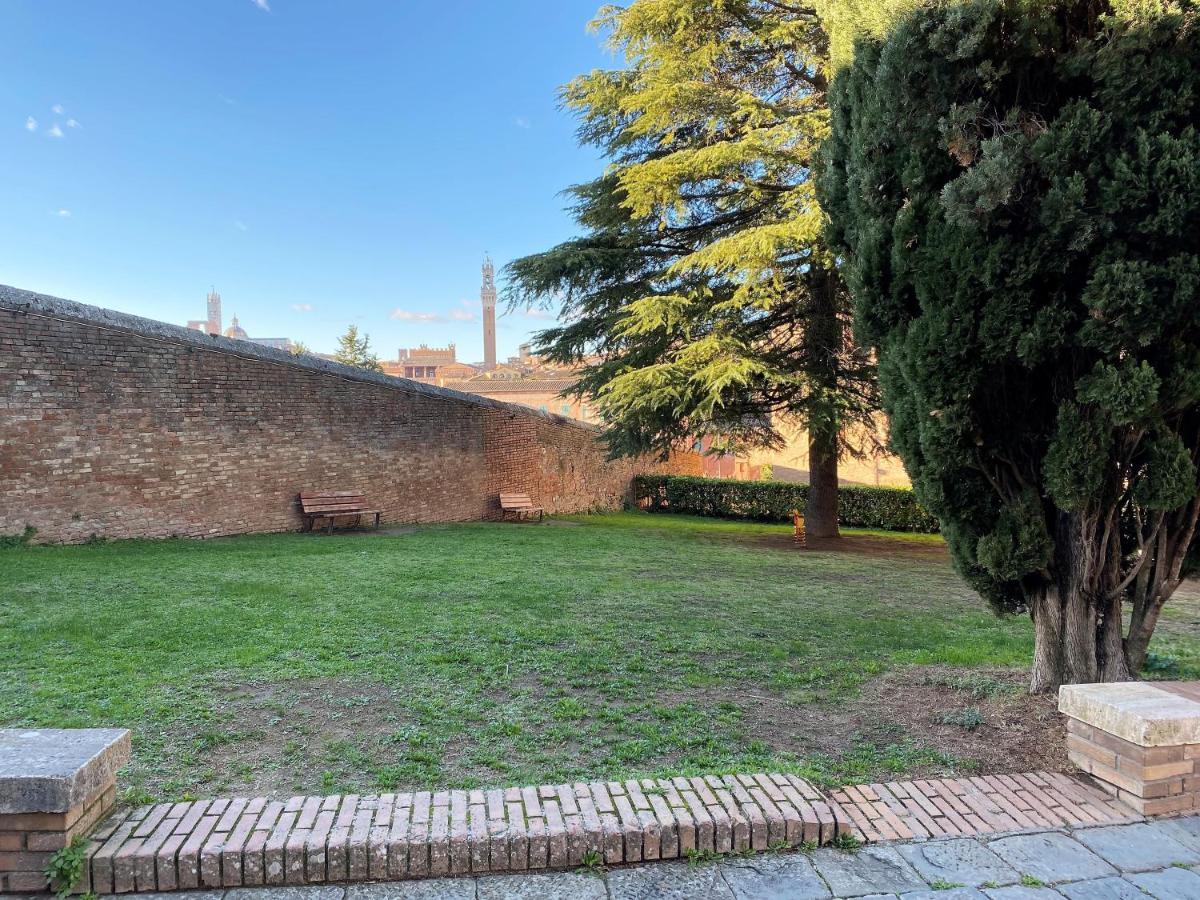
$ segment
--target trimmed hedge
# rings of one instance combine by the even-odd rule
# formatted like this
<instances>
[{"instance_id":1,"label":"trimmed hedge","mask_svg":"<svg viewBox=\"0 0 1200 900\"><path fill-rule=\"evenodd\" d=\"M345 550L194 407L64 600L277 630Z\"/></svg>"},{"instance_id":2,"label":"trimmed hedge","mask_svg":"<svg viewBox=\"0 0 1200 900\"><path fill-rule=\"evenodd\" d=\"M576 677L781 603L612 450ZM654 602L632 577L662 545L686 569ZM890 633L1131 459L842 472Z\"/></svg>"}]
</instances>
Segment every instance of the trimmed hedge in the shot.
<instances>
[{"instance_id":1,"label":"trimmed hedge","mask_svg":"<svg viewBox=\"0 0 1200 900\"><path fill-rule=\"evenodd\" d=\"M809 488L808 484L767 481L746 481L683 476L644 475L634 477L634 500L652 511L665 511L715 517L769 521L790 521L792 509L805 510ZM862 486L843 486L839 492L839 521L844 526L899 531L933 533L939 530L938 522L920 506L911 490Z\"/></svg>"}]
</instances>

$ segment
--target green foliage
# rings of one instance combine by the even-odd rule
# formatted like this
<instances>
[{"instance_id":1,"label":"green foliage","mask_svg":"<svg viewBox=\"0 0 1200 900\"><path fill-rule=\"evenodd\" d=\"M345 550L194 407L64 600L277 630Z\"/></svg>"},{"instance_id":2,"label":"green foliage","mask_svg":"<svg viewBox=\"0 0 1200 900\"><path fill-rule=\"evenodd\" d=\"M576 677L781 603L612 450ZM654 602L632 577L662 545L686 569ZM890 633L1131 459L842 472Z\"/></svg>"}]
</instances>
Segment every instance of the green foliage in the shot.
<instances>
[{"instance_id":1,"label":"green foliage","mask_svg":"<svg viewBox=\"0 0 1200 900\"><path fill-rule=\"evenodd\" d=\"M28 546L37 532L36 528L27 524L20 534L10 535L0 535L0 550L7 549L13 549Z\"/></svg>"},{"instance_id":2,"label":"green foliage","mask_svg":"<svg viewBox=\"0 0 1200 900\"><path fill-rule=\"evenodd\" d=\"M49 860L45 873L51 888L60 899L69 896L82 877L86 854L89 842L83 835L76 835L67 846L54 853Z\"/></svg>"},{"instance_id":3,"label":"green foliage","mask_svg":"<svg viewBox=\"0 0 1200 900\"><path fill-rule=\"evenodd\" d=\"M904 461L920 502L940 520L960 571L1001 610L1025 610L1031 597L1068 583L1071 540L1092 550L1083 588L1091 599L1111 590L1141 610L1166 600L1194 522L1200 430L1200 244L1200 41L1194 0L1119 0L1100 4L1067 0L963 0L884 10L866 26L847 13L859 41L832 88L832 126L819 187L833 244L843 249L861 337L876 349L892 444ZM1143 597L1133 569L1144 564L1166 588Z\"/></svg>"},{"instance_id":4,"label":"green foliage","mask_svg":"<svg viewBox=\"0 0 1200 900\"><path fill-rule=\"evenodd\" d=\"M577 871L586 874L598 874L604 871L604 861L603 854L598 850L594 848L589 848L582 853L581 863Z\"/></svg>"},{"instance_id":5,"label":"green foliage","mask_svg":"<svg viewBox=\"0 0 1200 900\"><path fill-rule=\"evenodd\" d=\"M377 357L370 347L370 338L368 334L360 336L356 325L351 324L338 340L338 348L335 352L334 357L336 361L344 364L374 371L381 372L382 368Z\"/></svg>"},{"instance_id":6,"label":"green foliage","mask_svg":"<svg viewBox=\"0 0 1200 900\"><path fill-rule=\"evenodd\" d=\"M871 358L847 341L849 300L823 236L824 215L816 201L813 166L828 128L825 33L813 9L761 0L635 0L626 7L605 6L596 23L622 66L581 75L562 90L563 103L579 117L581 140L598 148L607 159L606 175L570 190L582 236L509 264L506 295L511 305L560 304L566 324L537 335L537 353L559 363L584 364L574 392L595 404L607 424L606 435L615 454L668 450L684 439L714 434L744 445L777 445L781 423L798 422L836 442L839 431L852 424L870 425L876 402Z\"/></svg>"},{"instance_id":7,"label":"green foliage","mask_svg":"<svg viewBox=\"0 0 1200 900\"><path fill-rule=\"evenodd\" d=\"M975 731L984 723L984 719L980 711L974 707L968 707L963 709L944 713L941 719L942 724L958 726L968 731Z\"/></svg>"},{"instance_id":8,"label":"green foliage","mask_svg":"<svg viewBox=\"0 0 1200 900\"><path fill-rule=\"evenodd\" d=\"M862 848L862 841L849 832L839 832L831 843L831 846L835 849L847 852L854 852Z\"/></svg>"},{"instance_id":9,"label":"green foliage","mask_svg":"<svg viewBox=\"0 0 1200 900\"><path fill-rule=\"evenodd\" d=\"M634 478L634 496L653 510L727 518L777 522L790 521L792 509L797 509L803 514L809 494L808 484L767 481L757 482L684 476L643 476ZM938 522L921 508L910 489L845 486L839 489L840 519L844 526L931 533L938 531Z\"/></svg>"}]
</instances>

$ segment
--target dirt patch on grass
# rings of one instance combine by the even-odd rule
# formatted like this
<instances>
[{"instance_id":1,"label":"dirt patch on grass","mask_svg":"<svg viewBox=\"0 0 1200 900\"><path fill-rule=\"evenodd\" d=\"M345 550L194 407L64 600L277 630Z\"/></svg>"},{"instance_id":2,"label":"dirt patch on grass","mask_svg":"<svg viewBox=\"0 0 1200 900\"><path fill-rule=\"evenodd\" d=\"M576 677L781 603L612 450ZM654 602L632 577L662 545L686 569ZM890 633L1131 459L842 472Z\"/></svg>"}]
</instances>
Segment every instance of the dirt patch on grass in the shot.
<instances>
[{"instance_id":1,"label":"dirt patch on grass","mask_svg":"<svg viewBox=\"0 0 1200 900\"><path fill-rule=\"evenodd\" d=\"M734 535L723 535L719 538L710 536L709 540L732 541L777 550L788 550L800 553L823 553L928 560L949 560L949 552L945 543L914 537L910 538L900 533L885 537L873 535L848 534L834 539L809 538L803 543L797 543L791 533L780 534Z\"/></svg>"},{"instance_id":2,"label":"dirt patch on grass","mask_svg":"<svg viewBox=\"0 0 1200 900\"><path fill-rule=\"evenodd\" d=\"M776 750L804 756L814 753L837 756L856 744L867 743L880 746L907 740L958 761L983 775L1038 770L1067 771L1064 728L1053 696L1032 697L1026 692L1027 672L1005 668L975 669L935 666L914 666L890 671L865 683L856 698L834 704L792 704L766 693L744 694L736 701L754 735ZM908 773L911 778L941 774L945 764L934 761Z\"/></svg>"},{"instance_id":3,"label":"dirt patch on grass","mask_svg":"<svg viewBox=\"0 0 1200 900\"><path fill-rule=\"evenodd\" d=\"M864 682L856 696L836 702L791 702L769 688L739 684L653 690L640 703L617 700L589 687L557 692L558 700L537 700L546 692L545 675L511 683L486 698L489 708L474 725L421 723L412 710L412 692L380 682L346 678L300 679L276 683L227 683L215 688L211 718L171 734L165 754L174 764L150 777L144 786L156 799L189 796L370 792L438 785L463 786L615 776L625 772L675 772L694 765L696 743L715 742L730 761L766 754L761 764L811 765L814 781L881 781L896 777L929 777L966 772L991 773L1067 768L1063 730L1053 698L1027 696L1023 670L915 666L894 670ZM669 728L683 716L685 731L636 750L646 728ZM622 749L639 754L626 763L613 756ZM495 728L499 718L509 720L513 732Z\"/></svg>"},{"instance_id":4,"label":"dirt patch on grass","mask_svg":"<svg viewBox=\"0 0 1200 900\"><path fill-rule=\"evenodd\" d=\"M345 678L319 678L270 683L222 683L214 688L213 718L204 729L183 739L195 747L198 759L192 777L207 790L231 791L241 794L286 794L318 791L332 784L345 761L359 761L365 770L369 763L356 752L364 737L381 738L401 732L405 724L399 689L375 681Z\"/></svg>"}]
</instances>

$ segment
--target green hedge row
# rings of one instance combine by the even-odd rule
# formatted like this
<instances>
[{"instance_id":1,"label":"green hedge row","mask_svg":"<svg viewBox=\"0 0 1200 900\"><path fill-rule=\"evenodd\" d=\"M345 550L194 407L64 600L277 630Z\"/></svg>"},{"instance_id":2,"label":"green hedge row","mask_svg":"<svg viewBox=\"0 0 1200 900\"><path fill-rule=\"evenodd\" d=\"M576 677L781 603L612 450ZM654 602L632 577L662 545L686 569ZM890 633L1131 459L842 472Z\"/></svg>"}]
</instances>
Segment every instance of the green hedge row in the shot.
<instances>
[{"instance_id":1,"label":"green hedge row","mask_svg":"<svg viewBox=\"0 0 1200 900\"><path fill-rule=\"evenodd\" d=\"M679 476L643 475L634 478L635 501L653 511L666 511L716 517L773 521L789 521L793 509L805 510L809 488L807 484L766 481L759 482ZM939 531L938 522L919 505L911 489L846 486L839 490L839 518L842 526L931 533Z\"/></svg>"}]
</instances>

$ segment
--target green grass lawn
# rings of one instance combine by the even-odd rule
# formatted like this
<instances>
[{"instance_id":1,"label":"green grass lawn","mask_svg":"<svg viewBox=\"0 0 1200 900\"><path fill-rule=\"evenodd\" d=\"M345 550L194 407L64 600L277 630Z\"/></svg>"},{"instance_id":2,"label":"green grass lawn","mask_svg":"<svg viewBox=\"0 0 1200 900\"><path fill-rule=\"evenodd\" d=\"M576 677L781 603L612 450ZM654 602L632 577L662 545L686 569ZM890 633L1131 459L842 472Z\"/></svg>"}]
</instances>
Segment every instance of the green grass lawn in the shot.
<instances>
[{"instance_id":1,"label":"green grass lawn","mask_svg":"<svg viewBox=\"0 0 1200 900\"><path fill-rule=\"evenodd\" d=\"M948 723L959 706L1015 693L1032 648L1025 619L997 620L952 572L936 537L857 533L867 552L803 551L791 547L788 527L630 513L559 520L543 526L483 524L425 527L408 534L289 535L14 549L0 554L0 726L129 726L135 734L135 760L124 776L128 799L175 799L232 792L366 792L427 785L476 786L703 771L786 770L825 782L987 767L987 737L937 740L918 718L944 714L922 706L905 719L900 703L949 702ZM1167 614L1157 648L1186 674L1200 670L1199 601L1189 594Z\"/></svg>"}]
</instances>

